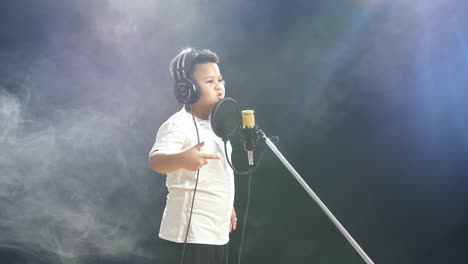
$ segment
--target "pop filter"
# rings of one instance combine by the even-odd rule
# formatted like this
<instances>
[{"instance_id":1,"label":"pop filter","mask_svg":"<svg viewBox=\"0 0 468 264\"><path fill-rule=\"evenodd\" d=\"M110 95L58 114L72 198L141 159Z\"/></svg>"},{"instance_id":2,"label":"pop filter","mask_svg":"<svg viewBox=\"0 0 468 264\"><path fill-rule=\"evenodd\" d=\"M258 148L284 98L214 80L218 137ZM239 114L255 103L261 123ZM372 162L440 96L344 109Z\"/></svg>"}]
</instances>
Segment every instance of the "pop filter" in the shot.
<instances>
[{"instance_id":1,"label":"pop filter","mask_svg":"<svg viewBox=\"0 0 468 264\"><path fill-rule=\"evenodd\" d=\"M225 141L235 133L240 126L241 116L239 107L237 102L233 98L226 97L217 103L212 110L211 117L211 125L214 133Z\"/></svg>"}]
</instances>

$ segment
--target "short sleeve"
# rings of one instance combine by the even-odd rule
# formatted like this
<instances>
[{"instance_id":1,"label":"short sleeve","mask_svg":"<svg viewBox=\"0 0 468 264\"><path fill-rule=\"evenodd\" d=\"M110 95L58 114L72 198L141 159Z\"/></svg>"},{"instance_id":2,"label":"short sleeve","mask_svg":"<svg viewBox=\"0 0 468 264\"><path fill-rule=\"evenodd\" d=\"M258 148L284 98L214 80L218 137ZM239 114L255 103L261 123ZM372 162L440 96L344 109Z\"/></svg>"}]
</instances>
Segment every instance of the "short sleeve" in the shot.
<instances>
[{"instance_id":1,"label":"short sleeve","mask_svg":"<svg viewBox=\"0 0 468 264\"><path fill-rule=\"evenodd\" d=\"M185 142L185 134L183 128L173 122L168 121L164 123L159 129L157 133L155 142L149 154L150 155L156 151L178 151L182 149Z\"/></svg>"}]
</instances>

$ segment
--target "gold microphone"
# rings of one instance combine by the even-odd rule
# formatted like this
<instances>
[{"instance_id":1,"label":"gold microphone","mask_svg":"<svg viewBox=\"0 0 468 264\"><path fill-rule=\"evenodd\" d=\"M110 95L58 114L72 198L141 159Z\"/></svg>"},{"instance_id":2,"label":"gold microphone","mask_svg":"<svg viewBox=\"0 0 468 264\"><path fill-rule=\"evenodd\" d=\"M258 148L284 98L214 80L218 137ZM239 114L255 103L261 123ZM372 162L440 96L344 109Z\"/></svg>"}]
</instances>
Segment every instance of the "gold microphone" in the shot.
<instances>
[{"instance_id":1,"label":"gold microphone","mask_svg":"<svg viewBox=\"0 0 468 264\"><path fill-rule=\"evenodd\" d=\"M249 165L254 165L253 152L255 145L256 136L255 133L255 122L254 111L252 110L243 110L242 113L242 131L244 150L247 151L248 157L248 161Z\"/></svg>"}]
</instances>

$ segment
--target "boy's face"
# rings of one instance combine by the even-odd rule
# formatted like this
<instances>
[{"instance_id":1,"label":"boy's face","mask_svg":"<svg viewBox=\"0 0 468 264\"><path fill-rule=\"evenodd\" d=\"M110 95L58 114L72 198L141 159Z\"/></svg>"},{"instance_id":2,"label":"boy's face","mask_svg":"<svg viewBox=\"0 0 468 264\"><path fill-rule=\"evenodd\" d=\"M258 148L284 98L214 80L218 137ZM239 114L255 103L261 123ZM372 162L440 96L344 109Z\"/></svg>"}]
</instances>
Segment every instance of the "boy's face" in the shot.
<instances>
[{"instance_id":1,"label":"boy's face","mask_svg":"<svg viewBox=\"0 0 468 264\"><path fill-rule=\"evenodd\" d=\"M211 110L215 105L219 101L223 99L225 95L225 88L222 82L222 77L218 65L215 63L205 63L201 64L195 64L192 78L197 84L200 90L200 97L195 104L207 109Z\"/></svg>"}]
</instances>

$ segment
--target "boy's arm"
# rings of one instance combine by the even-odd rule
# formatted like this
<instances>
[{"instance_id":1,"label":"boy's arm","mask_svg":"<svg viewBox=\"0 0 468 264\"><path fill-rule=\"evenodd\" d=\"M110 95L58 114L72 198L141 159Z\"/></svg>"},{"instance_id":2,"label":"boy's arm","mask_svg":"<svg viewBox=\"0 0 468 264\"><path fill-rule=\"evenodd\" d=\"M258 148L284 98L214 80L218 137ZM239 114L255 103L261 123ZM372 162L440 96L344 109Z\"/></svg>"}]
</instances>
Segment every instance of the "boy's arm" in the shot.
<instances>
[{"instance_id":1,"label":"boy's arm","mask_svg":"<svg viewBox=\"0 0 468 264\"><path fill-rule=\"evenodd\" d=\"M195 171L207 164L209 159L219 159L220 157L215 154L204 153L200 152L200 150L204 144L204 142L200 143L187 149L177 152L168 153L163 151L156 151L150 154L148 160L148 164L150 168L159 173L163 174L167 174L172 172L178 169L185 169Z\"/></svg>"}]
</instances>

